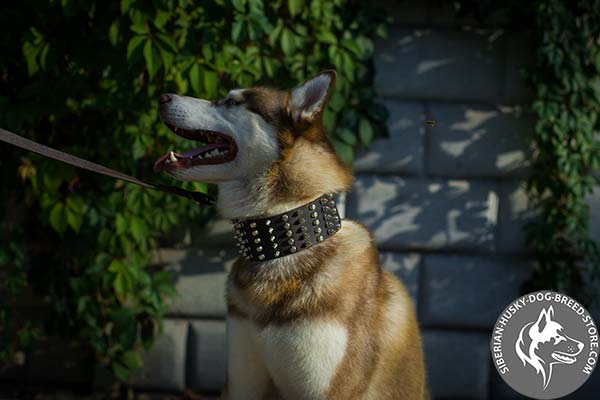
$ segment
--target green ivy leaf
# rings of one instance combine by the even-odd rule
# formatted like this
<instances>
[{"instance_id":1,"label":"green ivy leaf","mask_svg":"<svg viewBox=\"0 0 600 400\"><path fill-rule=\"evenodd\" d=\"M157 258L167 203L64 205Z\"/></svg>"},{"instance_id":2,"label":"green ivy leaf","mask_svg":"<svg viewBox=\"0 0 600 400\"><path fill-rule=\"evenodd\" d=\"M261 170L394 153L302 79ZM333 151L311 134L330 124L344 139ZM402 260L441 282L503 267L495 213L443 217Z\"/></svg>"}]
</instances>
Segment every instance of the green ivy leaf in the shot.
<instances>
[{"instance_id":1,"label":"green ivy leaf","mask_svg":"<svg viewBox=\"0 0 600 400\"><path fill-rule=\"evenodd\" d=\"M143 366L143 362L139 352L135 351L127 351L121 356L121 361L124 365L130 369L138 369L142 367Z\"/></svg>"},{"instance_id":2,"label":"green ivy leaf","mask_svg":"<svg viewBox=\"0 0 600 400\"><path fill-rule=\"evenodd\" d=\"M242 34L244 23L245 22L241 19L236 19L236 20L233 24L231 32L231 36L234 43L238 43L240 41Z\"/></svg>"},{"instance_id":3,"label":"green ivy leaf","mask_svg":"<svg viewBox=\"0 0 600 400\"><path fill-rule=\"evenodd\" d=\"M83 215L80 213L75 212L72 210L67 208L66 216L68 225L72 228L74 232L78 233L80 230L83 220Z\"/></svg>"},{"instance_id":4,"label":"green ivy leaf","mask_svg":"<svg viewBox=\"0 0 600 400\"><path fill-rule=\"evenodd\" d=\"M166 70L172 66L174 61L175 55L168 50L169 49L164 49L163 47L159 47L162 63L165 69Z\"/></svg>"},{"instance_id":5,"label":"green ivy leaf","mask_svg":"<svg viewBox=\"0 0 600 400\"><path fill-rule=\"evenodd\" d=\"M348 129L344 128L337 131L336 132L336 136L340 138L343 142L347 144L347 145L354 146L357 144L357 138L356 136L353 132Z\"/></svg>"},{"instance_id":6,"label":"green ivy leaf","mask_svg":"<svg viewBox=\"0 0 600 400\"><path fill-rule=\"evenodd\" d=\"M158 39L163 43L168 46L172 53L177 53L178 51L179 50L174 38L173 37L166 34L160 33L158 34L157 35Z\"/></svg>"},{"instance_id":7,"label":"green ivy leaf","mask_svg":"<svg viewBox=\"0 0 600 400\"><path fill-rule=\"evenodd\" d=\"M215 72L206 70L208 71L204 71L203 75L204 89L208 98L216 98L217 94L218 82L217 74Z\"/></svg>"},{"instance_id":8,"label":"green ivy leaf","mask_svg":"<svg viewBox=\"0 0 600 400\"><path fill-rule=\"evenodd\" d=\"M150 33L148 25L146 21L144 20L140 20L130 26L131 31L138 34L139 35L145 35Z\"/></svg>"},{"instance_id":9,"label":"green ivy leaf","mask_svg":"<svg viewBox=\"0 0 600 400\"><path fill-rule=\"evenodd\" d=\"M347 144L337 140L333 140L333 146L336 152L340 157L346 164L351 165L353 158L353 150L352 146L347 145Z\"/></svg>"},{"instance_id":10,"label":"green ivy leaf","mask_svg":"<svg viewBox=\"0 0 600 400\"><path fill-rule=\"evenodd\" d=\"M54 230L60 234L64 233L67 227L66 215L65 208L63 203L57 203L52 209L49 216L49 220L50 224Z\"/></svg>"},{"instance_id":11,"label":"green ivy leaf","mask_svg":"<svg viewBox=\"0 0 600 400\"><path fill-rule=\"evenodd\" d=\"M359 124L359 135L361 142L363 146L368 146L373 140L374 136L374 132L371 123L365 118L361 118Z\"/></svg>"},{"instance_id":12,"label":"green ivy leaf","mask_svg":"<svg viewBox=\"0 0 600 400\"><path fill-rule=\"evenodd\" d=\"M288 8L291 16L293 17L299 14L302 10L304 5L304 1L302 0L288 0Z\"/></svg>"},{"instance_id":13,"label":"green ivy leaf","mask_svg":"<svg viewBox=\"0 0 600 400\"><path fill-rule=\"evenodd\" d=\"M246 0L232 0L232 5L233 5L235 10L240 13L244 13L245 12L245 8Z\"/></svg>"},{"instance_id":14,"label":"green ivy leaf","mask_svg":"<svg viewBox=\"0 0 600 400\"><path fill-rule=\"evenodd\" d=\"M158 52L151 40L147 40L144 46L143 52L150 79L152 79L158 71L160 67L160 63L161 63Z\"/></svg>"},{"instance_id":15,"label":"green ivy leaf","mask_svg":"<svg viewBox=\"0 0 600 400\"><path fill-rule=\"evenodd\" d=\"M121 214L117 214L115 220L116 234L121 235L127 231L127 222L123 215Z\"/></svg>"},{"instance_id":16,"label":"green ivy leaf","mask_svg":"<svg viewBox=\"0 0 600 400\"><path fill-rule=\"evenodd\" d=\"M337 37L331 32L327 31L323 31L318 33L317 37L319 41L330 45L337 45Z\"/></svg>"},{"instance_id":17,"label":"green ivy leaf","mask_svg":"<svg viewBox=\"0 0 600 400\"><path fill-rule=\"evenodd\" d=\"M115 375L115 377L122 381L127 381L129 378L129 370L124 366L118 362L114 360L111 364L111 369L112 371Z\"/></svg>"},{"instance_id":18,"label":"green ivy leaf","mask_svg":"<svg viewBox=\"0 0 600 400\"><path fill-rule=\"evenodd\" d=\"M120 296L124 296L128 291L130 289L130 285L128 283L127 276L122 273L120 273L115 276L113 283L113 287L115 291L116 294Z\"/></svg>"},{"instance_id":19,"label":"green ivy leaf","mask_svg":"<svg viewBox=\"0 0 600 400\"><path fill-rule=\"evenodd\" d=\"M135 2L135 0L122 0L121 3L121 12L122 14L126 14L129 10L130 12L131 7Z\"/></svg>"},{"instance_id":20,"label":"green ivy leaf","mask_svg":"<svg viewBox=\"0 0 600 400\"><path fill-rule=\"evenodd\" d=\"M110 25L108 34L110 43L114 46L116 46L118 42L119 36L119 21L117 20Z\"/></svg>"},{"instance_id":21,"label":"green ivy leaf","mask_svg":"<svg viewBox=\"0 0 600 400\"><path fill-rule=\"evenodd\" d=\"M141 218L137 217L131 217L130 222L129 220L130 226L130 232L135 240L139 243L143 243L148 235L148 229L146 224Z\"/></svg>"},{"instance_id":22,"label":"green ivy leaf","mask_svg":"<svg viewBox=\"0 0 600 400\"><path fill-rule=\"evenodd\" d=\"M135 50L139 48L142 43L145 39L145 36L135 36L128 42L127 51L127 60L130 60Z\"/></svg>"},{"instance_id":23,"label":"green ivy leaf","mask_svg":"<svg viewBox=\"0 0 600 400\"><path fill-rule=\"evenodd\" d=\"M281 46L281 48L284 53L284 54L289 55L294 52L295 48L294 37L293 33L287 28L283 28L282 31L280 40Z\"/></svg>"},{"instance_id":24,"label":"green ivy leaf","mask_svg":"<svg viewBox=\"0 0 600 400\"><path fill-rule=\"evenodd\" d=\"M23 46L23 53L26 59L27 69L29 76L31 76L35 74L39 68L37 60L37 56L41 50L40 47L33 44L29 42L25 42Z\"/></svg>"},{"instance_id":25,"label":"green ivy leaf","mask_svg":"<svg viewBox=\"0 0 600 400\"><path fill-rule=\"evenodd\" d=\"M193 90L197 93L201 92L200 80L201 78L200 73L200 68L199 64L195 64L190 68L189 75L189 80Z\"/></svg>"}]
</instances>

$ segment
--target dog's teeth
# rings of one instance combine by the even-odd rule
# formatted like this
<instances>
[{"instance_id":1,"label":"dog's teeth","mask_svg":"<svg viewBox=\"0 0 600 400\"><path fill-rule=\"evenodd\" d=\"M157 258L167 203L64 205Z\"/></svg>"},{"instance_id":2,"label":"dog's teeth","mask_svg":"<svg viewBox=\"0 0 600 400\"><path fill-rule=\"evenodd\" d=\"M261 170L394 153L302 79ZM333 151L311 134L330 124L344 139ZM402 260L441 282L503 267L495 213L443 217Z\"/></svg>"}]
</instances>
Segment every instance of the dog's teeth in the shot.
<instances>
[{"instance_id":1,"label":"dog's teeth","mask_svg":"<svg viewBox=\"0 0 600 400\"><path fill-rule=\"evenodd\" d=\"M174 154L172 150L169 154L169 157L170 161L175 162L177 161L177 159Z\"/></svg>"}]
</instances>

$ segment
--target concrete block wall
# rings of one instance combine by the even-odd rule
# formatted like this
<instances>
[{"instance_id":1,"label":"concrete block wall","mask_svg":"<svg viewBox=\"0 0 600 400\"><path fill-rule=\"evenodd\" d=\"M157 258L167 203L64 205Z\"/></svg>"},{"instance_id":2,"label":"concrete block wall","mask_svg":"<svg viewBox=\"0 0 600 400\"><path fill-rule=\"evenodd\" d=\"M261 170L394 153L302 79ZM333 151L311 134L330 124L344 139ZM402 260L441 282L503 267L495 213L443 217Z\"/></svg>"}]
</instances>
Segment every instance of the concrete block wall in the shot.
<instances>
[{"instance_id":1,"label":"concrete block wall","mask_svg":"<svg viewBox=\"0 0 600 400\"><path fill-rule=\"evenodd\" d=\"M373 231L384 267L402 279L412 295L422 329L430 389L434 398L477 399L502 399L521 398L500 380L492 364L488 350L491 328L502 309L519 294L519 286L529 275L532 261L524 242L521 227L534 216L523 188L530 156L529 137L534 121L525 107L530 96L519 72L531 55L525 35L504 29L505 21L493 19L487 29L470 20L468 28L455 21L451 9L437 1L384 1L385 8L396 18L387 38L378 42L376 52L376 90L390 112L390 138L378 139L368 151L358 155L355 163L356 181L345 203L347 217L361 221ZM160 250L157 261L168 264L177 274L176 286L179 296L173 300L162 337L144 358L146 366L132 378L131 385L147 390L181 392L187 388L203 393L216 394L223 387L225 366L225 313L224 288L227 272L236 255L229 222L216 219L201 231L193 233L191 243L184 248ZM584 399L600 390L600 377L597 373L574 398ZM593 220L600 222L599 206L592 209ZM589 201L600 206L600 189ZM599 223L593 224L594 234L600 240Z\"/></svg>"}]
</instances>

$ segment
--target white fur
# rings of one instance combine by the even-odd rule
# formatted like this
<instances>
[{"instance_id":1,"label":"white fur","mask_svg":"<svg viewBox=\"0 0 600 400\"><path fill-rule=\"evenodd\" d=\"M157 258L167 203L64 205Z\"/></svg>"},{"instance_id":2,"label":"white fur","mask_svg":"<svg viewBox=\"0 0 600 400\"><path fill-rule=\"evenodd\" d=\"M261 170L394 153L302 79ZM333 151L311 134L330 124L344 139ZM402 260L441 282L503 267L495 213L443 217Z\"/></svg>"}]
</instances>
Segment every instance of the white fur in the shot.
<instances>
[{"instance_id":1,"label":"white fur","mask_svg":"<svg viewBox=\"0 0 600 400\"><path fill-rule=\"evenodd\" d=\"M253 177L260 171L265 170L278 156L278 148L277 135L273 127L257 114L249 111L242 105L228 107L200 99L171 95L172 99L161 108L161 119L167 123L187 130L200 129L218 131L230 136L235 140L238 150L236 158L230 162L222 164L200 165L185 169L175 170L170 173L178 179L188 181L201 181L213 183L235 180L241 181ZM239 96L240 90L230 92L231 97Z\"/></svg>"},{"instance_id":2,"label":"white fur","mask_svg":"<svg viewBox=\"0 0 600 400\"><path fill-rule=\"evenodd\" d=\"M261 182L268 181L259 174L267 171L254 171L258 173L251 179L245 179L223 182L219 185L219 197L217 206L221 215L226 218L241 218L245 217L275 215L300 206L315 199L303 199L302 201L282 202L273 205L268 197L270 193L260 186ZM295 150L289 163L296 165L310 166L319 165L334 157L321 147L314 145L302 138L297 138L295 145ZM322 187L328 188L334 192L344 191L344 181L330 171L325 172L318 170L312 172L310 177ZM306 182L306 176L291 176L296 182ZM251 149L244 149L244 151L254 151Z\"/></svg>"},{"instance_id":3,"label":"white fur","mask_svg":"<svg viewBox=\"0 0 600 400\"><path fill-rule=\"evenodd\" d=\"M231 400L241 398L249 400L259 399L269 390L270 380L265 374L264 366L278 390L286 400L296 400L323 399L339 365L343 359L346 351L348 335L345 327L334 321L308 320L280 326L272 325L262 329L251 322L229 317L228 322L229 358L228 393ZM239 390L244 390L245 397L237 396Z\"/></svg>"},{"instance_id":4,"label":"white fur","mask_svg":"<svg viewBox=\"0 0 600 400\"><path fill-rule=\"evenodd\" d=\"M347 331L342 325L333 321L315 321L309 320L279 327L274 325L266 328L259 334L258 339L264 349L265 361L270 372L273 380L285 398L291 400L322 399L333 378L337 368L344 356L347 345Z\"/></svg>"}]
</instances>

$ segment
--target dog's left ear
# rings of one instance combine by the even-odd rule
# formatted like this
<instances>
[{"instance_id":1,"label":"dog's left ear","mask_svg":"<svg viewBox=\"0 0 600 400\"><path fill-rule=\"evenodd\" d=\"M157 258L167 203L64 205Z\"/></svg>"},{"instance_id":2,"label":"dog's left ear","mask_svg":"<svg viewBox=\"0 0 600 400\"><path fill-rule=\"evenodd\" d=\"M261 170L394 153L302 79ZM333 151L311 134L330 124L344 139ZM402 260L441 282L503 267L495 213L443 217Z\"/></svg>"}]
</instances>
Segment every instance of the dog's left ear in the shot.
<instances>
[{"instance_id":1,"label":"dog's left ear","mask_svg":"<svg viewBox=\"0 0 600 400\"><path fill-rule=\"evenodd\" d=\"M289 111L295 123L304 121L311 122L321 115L326 105L336 81L336 72L333 70L326 70L305 82L300 86L292 90L289 105Z\"/></svg>"}]
</instances>

